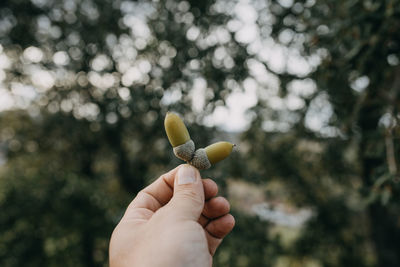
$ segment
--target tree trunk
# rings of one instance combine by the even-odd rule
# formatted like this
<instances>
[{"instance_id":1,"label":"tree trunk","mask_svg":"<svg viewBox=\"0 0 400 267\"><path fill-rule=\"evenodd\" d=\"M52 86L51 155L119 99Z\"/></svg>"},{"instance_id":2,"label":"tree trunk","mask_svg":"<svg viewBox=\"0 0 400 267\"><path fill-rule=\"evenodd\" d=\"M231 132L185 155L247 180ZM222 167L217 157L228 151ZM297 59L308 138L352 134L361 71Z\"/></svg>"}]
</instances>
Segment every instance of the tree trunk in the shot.
<instances>
[{"instance_id":1,"label":"tree trunk","mask_svg":"<svg viewBox=\"0 0 400 267\"><path fill-rule=\"evenodd\" d=\"M365 105L360 111L359 124L362 136L360 147L360 156L362 167L362 177L364 186L368 191L372 190L376 177L376 172L378 167L386 165L384 149L385 144L384 135L379 140L378 122L380 118L380 112L382 105L371 96L370 96ZM374 244L377 257L377 266L382 267L396 267L400 266L400 255L399 251L400 239L400 228L398 222L398 216L391 211L391 202L384 206L378 201L368 206L367 211L370 220L371 232L371 239Z\"/></svg>"}]
</instances>

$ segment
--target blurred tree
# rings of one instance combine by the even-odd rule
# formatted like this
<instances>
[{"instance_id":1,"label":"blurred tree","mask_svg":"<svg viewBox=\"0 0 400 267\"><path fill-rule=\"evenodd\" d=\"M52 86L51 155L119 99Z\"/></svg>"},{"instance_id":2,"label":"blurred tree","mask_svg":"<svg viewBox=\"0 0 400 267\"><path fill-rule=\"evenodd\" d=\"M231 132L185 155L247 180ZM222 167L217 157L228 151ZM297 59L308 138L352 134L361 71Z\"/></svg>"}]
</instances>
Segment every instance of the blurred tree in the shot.
<instances>
[{"instance_id":1,"label":"blurred tree","mask_svg":"<svg viewBox=\"0 0 400 267\"><path fill-rule=\"evenodd\" d=\"M285 122L281 111L274 110L267 99L252 110L257 118L243 138L251 144L264 144L250 147L246 157L252 164L252 175L261 179L267 176L284 182L291 193L291 199L298 205L309 205L315 208L315 216L292 248L293 256L317 258L323 266L398 266L400 262L398 247L400 240L399 174L398 170L400 77L399 67L400 41L398 34L400 27L400 6L393 1L272 1L268 9L276 19L271 31L274 40L286 46L290 55L292 48L309 62L305 67L309 71L302 74L295 71L296 58L289 59L284 67L278 71L271 68L268 61L264 65L267 71L281 77L279 91L284 100L294 96L300 97L302 105L294 111L286 101L290 113L286 117L287 125L283 129L271 128L271 124ZM260 128L267 129L268 133L259 135Z\"/></svg>"},{"instance_id":2,"label":"blurred tree","mask_svg":"<svg viewBox=\"0 0 400 267\"><path fill-rule=\"evenodd\" d=\"M108 239L115 224L133 195L152 179L180 162L173 157L163 130L163 118L166 111L172 109L184 114L194 139L201 147L222 133L203 125L207 118L218 107L224 107L231 93L256 88L257 103L247 113L251 126L241 137L240 153L205 174L217 179L223 189L227 184L220 177L242 178L254 183L279 182L287 193L277 199L313 208L315 215L304 228L295 243L285 247L270 231L270 225L236 210L237 226L216 255L215 266L282 266L282 258L290 258L292 263L306 265L309 258L316 266L398 266L400 262L396 247L400 240L398 153L399 149L399 35L400 9L394 0L376 1L347 0L333 1L286 1L282 0L242 2L223 0L189 1L51 0L2 0L0 4L0 83L12 96L13 109L0 112L0 154L5 160L0 169L0 266L57 266L61 263L68 266L106 266Z\"/></svg>"},{"instance_id":3,"label":"blurred tree","mask_svg":"<svg viewBox=\"0 0 400 267\"><path fill-rule=\"evenodd\" d=\"M101 266L107 264L107 246L111 231L134 194L162 172L176 165L179 161L173 157L163 130L163 119L167 110L173 109L183 114L188 123L193 125L192 137L204 146L212 137L211 129L198 124L201 118L211 113L216 105L223 105L224 97L230 90L225 81L229 79L245 77L246 70L241 63L245 57L245 48L236 42L225 28L228 17L210 11L214 1L191 2L165 1L126 1L70 0L50 1L23 0L19 1L1 1L0 6L0 48L2 63L2 85L12 97L12 110L0 112L1 150L6 162L1 168L0 218L0 266L41 265L55 266L62 262L67 265L84 266ZM201 99L189 91L197 81L205 97L197 115L192 111L192 104ZM213 55L218 47L225 47L231 59L227 64L215 61ZM223 32L222 40L211 39L216 30ZM195 43L198 38L204 40L201 45ZM231 62L234 57L238 64Z\"/></svg>"}]
</instances>

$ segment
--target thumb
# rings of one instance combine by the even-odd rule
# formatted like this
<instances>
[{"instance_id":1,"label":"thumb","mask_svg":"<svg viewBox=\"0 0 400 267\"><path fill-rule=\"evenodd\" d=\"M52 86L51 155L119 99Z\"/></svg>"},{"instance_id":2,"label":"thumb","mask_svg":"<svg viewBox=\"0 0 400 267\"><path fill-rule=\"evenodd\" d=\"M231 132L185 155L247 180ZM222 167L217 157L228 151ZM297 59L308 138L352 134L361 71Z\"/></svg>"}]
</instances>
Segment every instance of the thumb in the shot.
<instances>
[{"instance_id":1,"label":"thumb","mask_svg":"<svg viewBox=\"0 0 400 267\"><path fill-rule=\"evenodd\" d=\"M194 167L188 164L185 164L180 166L176 174L174 182L174 191L173 196L171 200L168 204L175 214L178 219L186 220L190 220L197 221L200 216L204 206L204 192L203 185L199 171Z\"/></svg>"}]
</instances>

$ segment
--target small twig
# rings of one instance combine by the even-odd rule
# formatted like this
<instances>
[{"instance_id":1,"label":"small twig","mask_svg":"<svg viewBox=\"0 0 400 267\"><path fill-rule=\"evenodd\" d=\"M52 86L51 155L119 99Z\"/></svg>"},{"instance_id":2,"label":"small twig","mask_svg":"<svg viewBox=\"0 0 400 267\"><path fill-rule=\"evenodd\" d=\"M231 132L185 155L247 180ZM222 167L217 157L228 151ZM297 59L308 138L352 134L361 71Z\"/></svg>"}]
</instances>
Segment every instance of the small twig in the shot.
<instances>
[{"instance_id":1,"label":"small twig","mask_svg":"<svg viewBox=\"0 0 400 267\"><path fill-rule=\"evenodd\" d=\"M399 177L397 164L395 154L395 148L393 134L393 130L400 125L399 124L398 117L396 113L395 103L397 98L399 94L400 84L400 66L395 71L395 76L391 90L389 96L392 100L390 111L391 120L390 124L386 130L385 138L386 152L387 162L390 174L393 175L397 180Z\"/></svg>"},{"instance_id":2,"label":"small twig","mask_svg":"<svg viewBox=\"0 0 400 267\"><path fill-rule=\"evenodd\" d=\"M389 171L391 175L395 176L397 173L397 167L395 155L393 137L392 133L393 127L391 126L386 130L385 139L386 151L386 155Z\"/></svg>"}]
</instances>

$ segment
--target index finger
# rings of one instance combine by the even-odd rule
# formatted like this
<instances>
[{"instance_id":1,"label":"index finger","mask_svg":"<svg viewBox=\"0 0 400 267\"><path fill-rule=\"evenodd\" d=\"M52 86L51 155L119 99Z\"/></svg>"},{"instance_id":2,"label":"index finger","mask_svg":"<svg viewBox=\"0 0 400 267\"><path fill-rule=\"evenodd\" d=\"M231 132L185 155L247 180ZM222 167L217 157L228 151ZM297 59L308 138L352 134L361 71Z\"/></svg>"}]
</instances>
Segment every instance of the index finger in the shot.
<instances>
[{"instance_id":1,"label":"index finger","mask_svg":"<svg viewBox=\"0 0 400 267\"><path fill-rule=\"evenodd\" d=\"M145 188L140 191L128 207L127 211L133 208L143 208L148 209L154 212L169 202L173 195L173 188L175 176L180 166L178 166L172 170L167 173L162 175L156 180Z\"/></svg>"},{"instance_id":2,"label":"index finger","mask_svg":"<svg viewBox=\"0 0 400 267\"><path fill-rule=\"evenodd\" d=\"M181 165L175 168L167 173L162 175L156 180L138 193L134 200L132 201L127 210L134 208L144 208L154 212L169 202L173 195L174 180L177 172ZM211 198L216 196L218 191L218 187L216 183L211 179L207 178L208 179L202 179L204 189L205 199L207 200Z\"/></svg>"}]
</instances>

